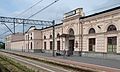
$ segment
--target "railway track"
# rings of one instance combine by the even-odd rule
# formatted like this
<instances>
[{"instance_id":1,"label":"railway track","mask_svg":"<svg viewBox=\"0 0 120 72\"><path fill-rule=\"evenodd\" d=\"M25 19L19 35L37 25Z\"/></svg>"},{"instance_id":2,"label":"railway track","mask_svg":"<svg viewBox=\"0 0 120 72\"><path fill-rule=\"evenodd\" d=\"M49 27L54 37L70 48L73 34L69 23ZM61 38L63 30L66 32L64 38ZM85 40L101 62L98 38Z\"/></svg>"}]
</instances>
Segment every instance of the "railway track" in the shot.
<instances>
[{"instance_id":1,"label":"railway track","mask_svg":"<svg viewBox=\"0 0 120 72\"><path fill-rule=\"evenodd\" d=\"M38 68L37 72L38 71L41 71L41 69L47 72L69 72L69 71L63 68L58 67L60 68L54 66L48 65L50 64L45 64L45 63L33 60L21 57L13 55L10 57L18 61L32 66ZM9 56L9 55L8 54L8 56Z\"/></svg>"},{"instance_id":2,"label":"railway track","mask_svg":"<svg viewBox=\"0 0 120 72\"><path fill-rule=\"evenodd\" d=\"M82 71L87 72L93 72L93 71L81 69L81 70L75 68L58 65L56 65L53 63L54 64L51 63L38 60L37 60L33 58L21 55L9 52L3 51L1 51L0 54L6 55L8 57L12 58L14 60L27 66L38 72L84 72Z\"/></svg>"}]
</instances>

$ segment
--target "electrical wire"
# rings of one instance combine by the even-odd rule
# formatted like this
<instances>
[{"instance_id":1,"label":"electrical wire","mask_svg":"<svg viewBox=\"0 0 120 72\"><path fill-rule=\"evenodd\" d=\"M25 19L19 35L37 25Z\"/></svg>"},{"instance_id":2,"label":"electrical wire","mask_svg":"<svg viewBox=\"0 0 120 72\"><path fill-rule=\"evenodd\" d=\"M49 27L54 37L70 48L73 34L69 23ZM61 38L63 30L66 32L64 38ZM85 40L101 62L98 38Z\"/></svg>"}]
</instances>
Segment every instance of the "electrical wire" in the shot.
<instances>
[{"instance_id":1,"label":"electrical wire","mask_svg":"<svg viewBox=\"0 0 120 72\"><path fill-rule=\"evenodd\" d=\"M26 12L31 9L35 6L42 2L44 0L41 0L39 1L27 9L22 12L16 16L14 17L16 17ZM9 32L9 30L5 32L0 35L1 36ZM19 25L18 23L15 27L20 26ZM10 29L14 29L14 26L13 28Z\"/></svg>"},{"instance_id":2,"label":"electrical wire","mask_svg":"<svg viewBox=\"0 0 120 72\"><path fill-rule=\"evenodd\" d=\"M46 9L55 3L59 1L60 0L55 0L55 1L43 8L34 14L29 17L28 18L28 19L32 17ZM42 0L40 1L34 5L29 8L27 9L29 9L34 6L41 2L42 1L44 0ZM9 32L10 31L8 31L4 32L4 33L0 35L1 36ZM14 29L14 27L12 28L10 29ZM17 26L19 25L14 26L16 27Z\"/></svg>"},{"instance_id":3,"label":"electrical wire","mask_svg":"<svg viewBox=\"0 0 120 72\"><path fill-rule=\"evenodd\" d=\"M33 8L35 6L42 2L44 0L41 0L39 1L27 9L22 12L16 16L14 17L16 17L25 13L29 10ZM17 27L19 25L14 26ZM14 28L14 27L13 26L13 28Z\"/></svg>"},{"instance_id":4,"label":"electrical wire","mask_svg":"<svg viewBox=\"0 0 120 72\"><path fill-rule=\"evenodd\" d=\"M16 17L25 13L29 10L33 8L35 6L42 2L44 0L41 0L39 1L27 9L22 12L16 16Z\"/></svg>"},{"instance_id":5,"label":"electrical wire","mask_svg":"<svg viewBox=\"0 0 120 72\"><path fill-rule=\"evenodd\" d=\"M55 0L55 1L51 3L37 12L32 15L28 17L28 19L36 15L49 7L59 1L60 0Z\"/></svg>"},{"instance_id":6,"label":"electrical wire","mask_svg":"<svg viewBox=\"0 0 120 72\"><path fill-rule=\"evenodd\" d=\"M34 14L28 17L28 19L33 17L39 13L46 9L55 3L59 1L60 0L55 0L55 1L43 8ZM89 11L87 12L90 12L101 9L102 9L106 8L104 7L101 8ZM0 36L2 36L2 35L7 33L8 32L10 31L7 31L2 34ZM109 6L112 6L117 5L115 4L111 5ZM30 9L32 8L32 6L29 8L27 9ZM36 5L38 4L37 2ZM120 4L120 3L116 3L119 4ZM41 1L42 1L43 0L41 0ZM33 4L33 6L34 6L34 5ZM24 13L24 12L23 11L23 13Z\"/></svg>"}]
</instances>

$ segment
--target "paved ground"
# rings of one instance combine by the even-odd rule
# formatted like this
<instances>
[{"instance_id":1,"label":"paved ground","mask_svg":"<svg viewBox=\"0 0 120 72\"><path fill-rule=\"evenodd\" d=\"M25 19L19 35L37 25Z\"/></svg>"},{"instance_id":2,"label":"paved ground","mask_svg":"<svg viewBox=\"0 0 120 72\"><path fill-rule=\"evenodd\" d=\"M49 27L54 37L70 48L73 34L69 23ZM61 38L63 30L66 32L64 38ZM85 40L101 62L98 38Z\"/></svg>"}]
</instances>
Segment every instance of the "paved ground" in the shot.
<instances>
[{"instance_id":1,"label":"paved ground","mask_svg":"<svg viewBox=\"0 0 120 72\"><path fill-rule=\"evenodd\" d=\"M62 56L55 56L55 58L57 58L69 60L80 62L94 64L104 66L115 68L116 68L120 69L120 60L119 60L112 58L114 59L110 58L112 59L104 58L100 57L102 58L99 57L91 57L85 56L79 57L81 56L75 56L65 57L65 58ZM45 56L50 57L52 57L52 54L50 53L31 53L33 54ZM120 57L120 56L119 55L119 57Z\"/></svg>"},{"instance_id":2,"label":"paved ground","mask_svg":"<svg viewBox=\"0 0 120 72\"><path fill-rule=\"evenodd\" d=\"M102 69L107 70L105 69L110 70L106 72L120 72L120 60L118 59L113 59L115 58L111 59L107 58L103 57L105 58L101 57L94 57L96 56L92 57L88 57L84 56L82 57L76 56L72 56L68 57L58 56L52 57L52 54L50 53L24 53L23 51L23 55L24 54L28 55L26 54L31 55L38 58L42 56L45 57L52 58L59 61L59 59L62 61L67 63L67 62L72 64L73 63L77 65L77 64L81 66L81 65L94 68ZM117 69L119 71L111 71L111 68L113 70ZM116 56L119 57L119 55ZM17 52L20 53L22 52ZM15 52L14 50L13 52Z\"/></svg>"}]
</instances>

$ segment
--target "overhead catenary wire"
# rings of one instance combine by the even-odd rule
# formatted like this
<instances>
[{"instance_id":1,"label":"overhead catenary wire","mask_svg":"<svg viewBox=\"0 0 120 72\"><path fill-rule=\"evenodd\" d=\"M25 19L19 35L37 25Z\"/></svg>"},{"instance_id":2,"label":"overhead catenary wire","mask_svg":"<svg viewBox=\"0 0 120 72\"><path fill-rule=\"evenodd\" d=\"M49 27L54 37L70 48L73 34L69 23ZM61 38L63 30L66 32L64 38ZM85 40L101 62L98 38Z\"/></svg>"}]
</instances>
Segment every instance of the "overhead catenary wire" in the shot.
<instances>
[{"instance_id":1,"label":"overhead catenary wire","mask_svg":"<svg viewBox=\"0 0 120 72\"><path fill-rule=\"evenodd\" d=\"M16 17L25 13L29 10L33 8L35 6L42 2L44 0L41 0L39 1L28 8L16 16L14 17Z\"/></svg>"},{"instance_id":2,"label":"overhead catenary wire","mask_svg":"<svg viewBox=\"0 0 120 72\"><path fill-rule=\"evenodd\" d=\"M55 3L59 1L60 0L55 0L55 1L51 3L37 12L29 17L28 18L28 19L31 18L37 14L41 12L49 7ZM1 36L9 32L10 31L8 31L4 32L4 33L0 35ZM32 5L34 6L38 4L37 2L35 5ZM12 28L10 29L14 29L14 27ZM14 26L16 27L17 26L19 25ZM41 1L42 1L43 0L41 0ZM39 3L40 3L40 2L39 1ZM32 7L33 6L31 6L31 7Z\"/></svg>"},{"instance_id":3,"label":"overhead catenary wire","mask_svg":"<svg viewBox=\"0 0 120 72\"><path fill-rule=\"evenodd\" d=\"M60 0L57 0L47 6L40 10L34 14L28 17L28 19L31 18L37 14L41 12L50 6ZM116 3L116 4L110 5L108 6L113 6L117 4L119 4L120 4L120 3ZM95 10L91 10L91 12L96 10L100 10L98 9L93 9ZM8 32L10 31L6 31L4 34L3 32L3 35L7 33ZM105 7L101 8L99 9L104 9ZM2 35L2 34L0 35L1 37ZM89 10L89 12L90 12L90 11Z\"/></svg>"},{"instance_id":4,"label":"overhead catenary wire","mask_svg":"<svg viewBox=\"0 0 120 72\"><path fill-rule=\"evenodd\" d=\"M42 2L44 0L41 0L39 1L30 7L19 14L14 17L16 17L22 14L23 14L34 7L35 6ZM0 35L1 36L9 32L9 30L6 31ZM20 26L19 25L18 23L15 27ZM10 29L14 29L14 26L13 28Z\"/></svg>"},{"instance_id":5,"label":"overhead catenary wire","mask_svg":"<svg viewBox=\"0 0 120 72\"><path fill-rule=\"evenodd\" d=\"M29 10L33 8L35 6L42 2L44 0L41 0L39 1L28 8L16 16L14 17L16 17L25 13ZM14 26L17 27L19 25ZM12 30L14 28L13 26Z\"/></svg>"},{"instance_id":6,"label":"overhead catenary wire","mask_svg":"<svg viewBox=\"0 0 120 72\"><path fill-rule=\"evenodd\" d=\"M49 7L59 1L60 0L55 0L55 1L51 3L37 12L32 15L28 17L28 19L36 15Z\"/></svg>"}]
</instances>

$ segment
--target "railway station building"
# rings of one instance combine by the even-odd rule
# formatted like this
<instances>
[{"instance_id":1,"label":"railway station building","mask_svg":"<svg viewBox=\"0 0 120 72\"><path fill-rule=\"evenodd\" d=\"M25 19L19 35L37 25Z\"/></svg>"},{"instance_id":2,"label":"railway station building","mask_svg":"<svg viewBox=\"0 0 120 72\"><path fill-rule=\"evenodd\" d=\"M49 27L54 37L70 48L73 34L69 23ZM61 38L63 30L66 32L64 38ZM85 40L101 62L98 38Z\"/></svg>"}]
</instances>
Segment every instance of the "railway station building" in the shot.
<instances>
[{"instance_id":1,"label":"railway station building","mask_svg":"<svg viewBox=\"0 0 120 72\"><path fill-rule=\"evenodd\" d=\"M65 50L71 55L75 54L79 54L80 52L85 53L106 53L119 54L120 52L120 7L116 7L114 8L97 13L91 15L85 16L85 15L82 8L78 8L64 14L63 22L55 25L55 51L57 52L61 52ZM26 32L24 36L24 40L22 36L21 40L22 44L19 44L23 46L22 47L21 50L33 52L38 52L42 50L43 50L46 52L52 52L53 38L52 40L53 36L52 32L53 32L52 26L44 28L38 29L34 26L31 26ZM12 49L16 48L17 45L13 46L14 45L13 42L9 41L6 41L6 49ZM16 44L15 40L14 43ZM9 36L5 37L8 38L8 37ZM14 37L13 39L15 39ZM20 48L21 46L20 47L17 48Z\"/></svg>"}]
</instances>

